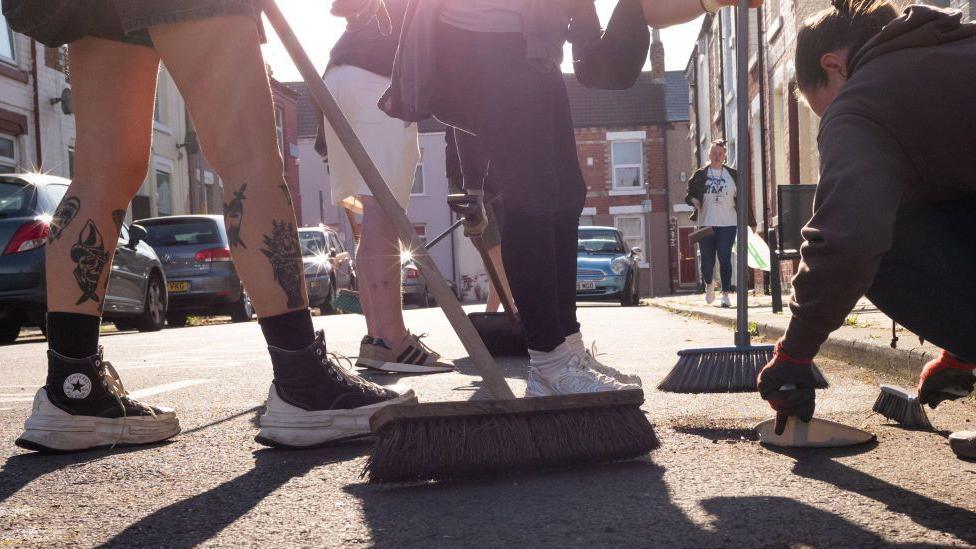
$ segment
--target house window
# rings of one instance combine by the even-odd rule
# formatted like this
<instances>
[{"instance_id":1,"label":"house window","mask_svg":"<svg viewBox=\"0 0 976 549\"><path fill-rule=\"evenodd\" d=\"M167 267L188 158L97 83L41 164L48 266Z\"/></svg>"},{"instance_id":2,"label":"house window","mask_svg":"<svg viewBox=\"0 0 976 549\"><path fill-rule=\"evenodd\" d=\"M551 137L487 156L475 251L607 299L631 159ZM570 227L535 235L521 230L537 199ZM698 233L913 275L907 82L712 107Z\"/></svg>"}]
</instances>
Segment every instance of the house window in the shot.
<instances>
[{"instance_id":1,"label":"house window","mask_svg":"<svg viewBox=\"0 0 976 549\"><path fill-rule=\"evenodd\" d=\"M13 137L0 135L0 173L12 173L17 171L17 140Z\"/></svg>"},{"instance_id":2,"label":"house window","mask_svg":"<svg viewBox=\"0 0 976 549\"><path fill-rule=\"evenodd\" d=\"M279 151L284 158L284 141L285 137L284 132L284 113L282 108L275 106L275 122Z\"/></svg>"},{"instance_id":3,"label":"house window","mask_svg":"<svg viewBox=\"0 0 976 549\"><path fill-rule=\"evenodd\" d=\"M423 163L423 150L421 147L420 153L420 157L416 166L415 173L415 177L410 195L425 195Z\"/></svg>"},{"instance_id":4,"label":"house window","mask_svg":"<svg viewBox=\"0 0 976 549\"><path fill-rule=\"evenodd\" d=\"M579 219L579 226L594 226L594 216L590 215L581 215Z\"/></svg>"},{"instance_id":5,"label":"house window","mask_svg":"<svg viewBox=\"0 0 976 549\"><path fill-rule=\"evenodd\" d=\"M14 36L5 18L0 15L0 25L2 25L0 40L0 58L9 62L15 62L16 60L15 55Z\"/></svg>"},{"instance_id":6,"label":"house window","mask_svg":"<svg viewBox=\"0 0 976 549\"><path fill-rule=\"evenodd\" d=\"M68 147L68 171L69 179L73 179L75 171L75 151L74 147Z\"/></svg>"},{"instance_id":7,"label":"house window","mask_svg":"<svg viewBox=\"0 0 976 549\"><path fill-rule=\"evenodd\" d=\"M157 214L160 216L167 216L173 214L172 202L171 173L158 168L157 167L156 174Z\"/></svg>"},{"instance_id":8,"label":"house window","mask_svg":"<svg viewBox=\"0 0 976 549\"><path fill-rule=\"evenodd\" d=\"M638 189L644 187L643 162L643 141L637 140L612 142L613 184L613 189Z\"/></svg>"},{"instance_id":9,"label":"house window","mask_svg":"<svg viewBox=\"0 0 976 549\"><path fill-rule=\"evenodd\" d=\"M642 251L642 256L646 257L646 247L644 241L644 217L640 215L619 215L614 218L615 227L621 231L627 249L640 248Z\"/></svg>"},{"instance_id":10,"label":"house window","mask_svg":"<svg viewBox=\"0 0 976 549\"><path fill-rule=\"evenodd\" d=\"M415 224L414 227L415 232L423 244L427 244L427 231L426 224Z\"/></svg>"}]
</instances>

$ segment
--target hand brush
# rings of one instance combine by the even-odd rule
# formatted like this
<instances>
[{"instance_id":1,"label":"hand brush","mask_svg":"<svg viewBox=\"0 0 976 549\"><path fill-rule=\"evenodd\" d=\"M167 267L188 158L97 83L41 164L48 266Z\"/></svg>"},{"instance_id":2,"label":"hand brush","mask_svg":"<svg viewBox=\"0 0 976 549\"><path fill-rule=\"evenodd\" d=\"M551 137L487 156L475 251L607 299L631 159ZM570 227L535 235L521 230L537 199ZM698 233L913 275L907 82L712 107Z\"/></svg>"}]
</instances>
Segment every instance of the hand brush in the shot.
<instances>
[{"instance_id":1,"label":"hand brush","mask_svg":"<svg viewBox=\"0 0 976 549\"><path fill-rule=\"evenodd\" d=\"M915 429L934 430L922 405L916 396L899 387L888 385L882 385L879 395L873 407L873 411L905 427Z\"/></svg>"},{"instance_id":2,"label":"hand brush","mask_svg":"<svg viewBox=\"0 0 976 549\"><path fill-rule=\"evenodd\" d=\"M413 227L394 197L274 1L265 1L265 13L308 86L310 94L336 132L373 195L396 228L401 241L410 246L436 300L457 333L483 380L483 385L497 400L389 406L380 409L384 416L374 415L370 424L379 440L365 472L373 483L453 478L538 467L561 466L629 459L648 453L659 445L652 427L639 406L645 401L641 390L516 399L505 379L427 251L423 249Z\"/></svg>"}]
</instances>

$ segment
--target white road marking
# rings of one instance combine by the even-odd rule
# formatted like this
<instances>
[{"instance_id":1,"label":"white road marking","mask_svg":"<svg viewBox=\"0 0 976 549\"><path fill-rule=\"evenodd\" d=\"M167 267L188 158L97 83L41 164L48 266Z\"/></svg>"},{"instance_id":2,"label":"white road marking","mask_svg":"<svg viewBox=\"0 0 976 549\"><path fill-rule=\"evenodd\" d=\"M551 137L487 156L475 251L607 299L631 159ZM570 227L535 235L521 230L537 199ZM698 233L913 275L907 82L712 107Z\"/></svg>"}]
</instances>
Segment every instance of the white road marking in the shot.
<instances>
[{"instance_id":1,"label":"white road marking","mask_svg":"<svg viewBox=\"0 0 976 549\"><path fill-rule=\"evenodd\" d=\"M213 379L191 379L142 389L131 392L129 396L134 399L139 399L160 394L174 391L189 387L214 381Z\"/></svg>"},{"instance_id":2,"label":"white road marking","mask_svg":"<svg viewBox=\"0 0 976 549\"><path fill-rule=\"evenodd\" d=\"M19 393L0 394L0 399L10 398L14 398L23 397L27 395L23 392ZM36 391L31 391L31 393L35 392Z\"/></svg>"}]
</instances>

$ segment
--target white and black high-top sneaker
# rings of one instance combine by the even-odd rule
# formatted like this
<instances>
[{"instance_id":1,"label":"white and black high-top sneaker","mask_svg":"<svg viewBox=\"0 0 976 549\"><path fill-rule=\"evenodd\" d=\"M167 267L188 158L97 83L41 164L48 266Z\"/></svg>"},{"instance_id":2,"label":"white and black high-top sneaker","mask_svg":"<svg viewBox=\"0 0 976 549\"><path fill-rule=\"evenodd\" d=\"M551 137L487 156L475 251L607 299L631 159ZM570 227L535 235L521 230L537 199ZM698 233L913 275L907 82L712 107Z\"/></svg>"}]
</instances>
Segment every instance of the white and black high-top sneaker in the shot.
<instances>
[{"instance_id":1,"label":"white and black high-top sneaker","mask_svg":"<svg viewBox=\"0 0 976 549\"><path fill-rule=\"evenodd\" d=\"M382 387L350 372L340 365L338 356L327 352L323 332L319 330L312 345L297 352L268 347L277 377L270 388L265 412L260 418L260 431L255 440L263 445L287 447L309 447L359 438L370 434L370 418L378 410L388 405L417 403L417 399L412 389L404 386Z\"/></svg>"},{"instance_id":2,"label":"white and black high-top sneaker","mask_svg":"<svg viewBox=\"0 0 976 549\"><path fill-rule=\"evenodd\" d=\"M111 364L103 360L103 352L100 347L97 354L83 359L71 359L48 350L49 370L46 385L36 392L30 417L25 421L25 432L14 442L22 448L44 452L69 452L105 447L154 443L173 437L182 430L174 410L145 404L130 398Z\"/></svg>"}]
</instances>

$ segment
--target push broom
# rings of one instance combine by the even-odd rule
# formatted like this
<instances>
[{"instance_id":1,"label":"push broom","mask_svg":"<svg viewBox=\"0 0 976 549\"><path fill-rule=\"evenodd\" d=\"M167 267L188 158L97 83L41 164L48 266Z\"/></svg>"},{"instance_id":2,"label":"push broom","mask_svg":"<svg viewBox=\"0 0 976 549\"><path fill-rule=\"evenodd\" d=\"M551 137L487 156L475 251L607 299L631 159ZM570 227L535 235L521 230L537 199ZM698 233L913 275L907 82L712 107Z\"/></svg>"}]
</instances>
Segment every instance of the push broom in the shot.
<instances>
[{"instance_id":1,"label":"push broom","mask_svg":"<svg viewBox=\"0 0 976 549\"><path fill-rule=\"evenodd\" d=\"M379 440L364 472L371 482L400 482L490 475L494 473L542 467L565 466L629 459L644 455L659 446L653 430L640 408L645 398L641 390L516 399L478 334L418 238L415 231L294 34L274 0L265 1L265 13L310 90L311 95L328 120L374 196L396 228L402 241L410 244L438 302L464 346L494 399L385 407L372 417L371 427Z\"/></svg>"},{"instance_id":2,"label":"push broom","mask_svg":"<svg viewBox=\"0 0 976 549\"><path fill-rule=\"evenodd\" d=\"M680 393L727 393L757 391L756 379L761 369L772 359L774 347L770 345L752 346L748 318L748 209L751 202L750 165L748 74L748 40L736 40L737 69L737 159L739 176L736 201L737 213L737 315L733 347L689 349L678 351L679 361L658 386L660 391ZM748 1L740 0L737 36L748 36ZM829 385L821 372L814 365L813 369L817 388L825 388Z\"/></svg>"}]
</instances>

